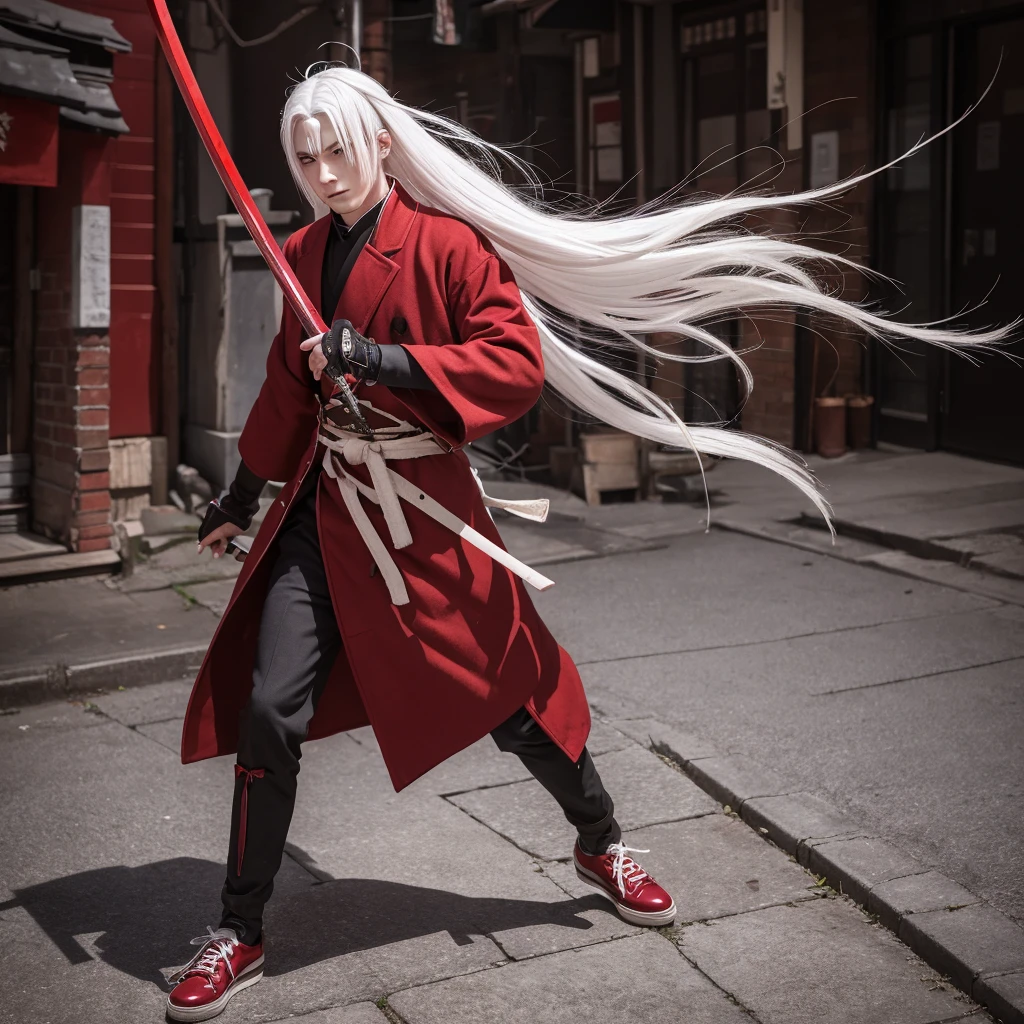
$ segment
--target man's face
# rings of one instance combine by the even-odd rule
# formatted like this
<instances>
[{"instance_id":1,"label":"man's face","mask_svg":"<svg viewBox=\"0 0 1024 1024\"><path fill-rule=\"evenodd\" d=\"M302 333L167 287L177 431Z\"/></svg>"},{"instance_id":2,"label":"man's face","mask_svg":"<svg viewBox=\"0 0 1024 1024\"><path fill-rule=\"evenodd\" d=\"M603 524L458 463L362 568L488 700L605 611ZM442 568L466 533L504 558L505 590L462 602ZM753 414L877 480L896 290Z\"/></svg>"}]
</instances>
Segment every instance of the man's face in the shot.
<instances>
[{"instance_id":1,"label":"man's face","mask_svg":"<svg viewBox=\"0 0 1024 1024\"><path fill-rule=\"evenodd\" d=\"M317 114L320 127L321 153L310 153L306 134L300 122L296 125L293 141L297 158L309 185L328 207L347 221L366 204L368 195L377 183L377 176L362 176L357 165L344 150L331 123L325 115ZM391 140L380 139L382 153L386 153L386 146Z\"/></svg>"}]
</instances>

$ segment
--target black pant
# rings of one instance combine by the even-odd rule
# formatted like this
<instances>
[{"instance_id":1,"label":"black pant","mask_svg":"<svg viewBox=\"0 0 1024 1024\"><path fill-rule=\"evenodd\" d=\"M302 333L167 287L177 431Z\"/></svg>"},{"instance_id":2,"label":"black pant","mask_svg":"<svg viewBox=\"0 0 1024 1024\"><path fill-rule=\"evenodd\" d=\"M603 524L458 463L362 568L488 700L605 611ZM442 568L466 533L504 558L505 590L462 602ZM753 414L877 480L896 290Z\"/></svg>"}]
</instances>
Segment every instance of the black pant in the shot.
<instances>
[{"instance_id":1,"label":"black pant","mask_svg":"<svg viewBox=\"0 0 1024 1024\"><path fill-rule=\"evenodd\" d=\"M222 894L224 913L221 925L235 928L248 945L261 933L263 910L280 866L295 799L302 741L342 643L332 605L318 539L313 485L300 497L278 535L278 550L263 610L250 701L242 713L226 880ZM523 707L490 733L500 750L516 754L531 773L558 802L589 853L600 853L621 837L610 800L588 751L574 764L553 742ZM244 829L244 842L239 850L239 828Z\"/></svg>"}]
</instances>

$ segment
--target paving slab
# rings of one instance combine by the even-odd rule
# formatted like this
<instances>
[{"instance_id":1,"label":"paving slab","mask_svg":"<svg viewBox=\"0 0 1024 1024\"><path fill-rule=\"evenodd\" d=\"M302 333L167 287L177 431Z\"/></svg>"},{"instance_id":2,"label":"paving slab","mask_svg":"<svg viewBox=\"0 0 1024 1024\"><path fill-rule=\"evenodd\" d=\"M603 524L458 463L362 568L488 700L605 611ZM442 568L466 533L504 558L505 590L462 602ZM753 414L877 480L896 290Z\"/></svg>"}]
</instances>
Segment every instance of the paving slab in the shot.
<instances>
[{"instance_id":1,"label":"paving slab","mask_svg":"<svg viewBox=\"0 0 1024 1024\"><path fill-rule=\"evenodd\" d=\"M98 726L104 723L104 717L87 712L85 697L11 710L0 716L0 756L2 756L2 747L50 733L74 733L80 730ZM24 744L22 751L34 751L32 745Z\"/></svg>"},{"instance_id":2,"label":"paving slab","mask_svg":"<svg viewBox=\"0 0 1024 1024\"><path fill-rule=\"evenodd\" d=\"M125 593L137 593L218 580L233 580L241 573L241 562L231 556L215 558L206 551L198 552L195 543L182 543L168 547L135 564L134 571L116 582L117 589Z\"/></svg>"},{"instance_id":3,"label":"paving slab","mask_svg":"<svg viewBox=\"0 0 1024 1024\"><path fill-rule=\"evenodd\" d=\"M982 666L1001 660L1024 656L1024 619L1016 609L987 608L969 612L887 622L867 628L843 628L824 634L804 635L754 644L719 647L704 651L681 651L649 655L626 664L615 662L598 665L584 664L583 673L591 700L604 707L607 692L626 700L633 713L627 717L653 717L691 723L690 730L713 742L704 729L702 711L708 700L721 700L723 692L744 699L736 714L768 708L782 694L793 696L832 694L955 670Z\"/></svg>"},{"instance_id":4,"label":"paving slab","mask_svg":"<svg viewBox=\"0 0 1024 1024\"><path fill-rule=\"evenodd\" d=\"M414 887L406 888L404 910L407 928L399 928L408 937L400 937L393 926L374 915L370 902L377 896L381 914L401 914L403 892L399 889L350 879L317 884L309 897L274 901L267 910L267 979L260 985L259 1011L262 1021L323 1008L329 1005L376 998L403 987L471 973L506 961L503 953L492 940L481 934L462 935L457 943L450 935L433 930Z\"/></svg>"},{"instance_id":5,"label":"paving slab","mask_svg":"<svg viewBox=\"0 0 1024 1024\"><path fill-rule=\"evenodd\" d=\"M721 753L704 737L692 734L680 727L654 718L641 719L614 719L609 721L609 725L645 747L651 748L656 752L684 761L694 758L716 756Z\"/></svg>"},{"instance_id":6,"label":"paving slab","mask_svg":"<svg viewBox=\"0 0 1024 1024\"><path fill-rule=\"evenodd\" d=\"M224 614L235 587L234 577L200 583L186 584L181 587L182 592L203 607L219 618Z\"/></svg>"},{"instance_id":7,"label":"paving slab","mask_svg":"<svg viewBox=\"0 0 1024 1024\"><path fill-rule=\"evenodd\" d=\"M908 954L906 948L881 925L872 925L862 912L846 901L831 898L766 909L684 928L678 936L681 951L718 985L751 1011L760 1024L818 1024L823 1021L847 1024L927 1024L959 1017L974 1007L966 997L940 985L939 975Z\"/></svg>"},{"instance_id":8,"label":"paving slab","mask_svg":"<svg viewBox=\"0 0 1024 1024\"><path fill-rule=\"evenodd\" d=\"M308 917L305 928L287 937L287 950L294 958L284 962L280 943L276 945L268 927L264 978L258 985L234 998L218 1021L224 1024L258 1024L285 1019L307 1020L304 1015L351 1003L372 1002L383 994L385 986L373 970L368 957L357 952L341 956L319 958L327 943L306 942L310 930ZM384 1018L380 1015L372 1024L383 1024ZM313 905L308 905L307 914L314 913Z\"/></svg>"},{"instance_id":9,"label":"paving slab","mask_svg":"<svg viewBox=\"0 0 1024 1024\"><path fill-rule=\"evenodd\" d=\"M181 533L190 534L195 537L201 518L194 514L185 512L172 505L158 505L142 509L139 517L144 533L149 536Z\"/></svg>"},{"instance_id":10,"label":"paving slab","mask_svg":"<svg viewBox=\"0 0 1024 1024\"><path fill-rule=\"evenodd\" d=\"M137 732L160 745L176 756L180 756L182 731L183 731L183 718L176 718L150 723L146 723L133 727Z\"/></svg>"},{"instance_id":11,"label":"paving slab","mask_svg":"<svg viewBox=\"0 0 1024 1024\"><path fill-rule=\"evenodd\" d=\"M437 766L408 787L411 793L425 793L449 795L480 788L530 780L532 776L517 756L499 750L489 735ZM632 739L598 719L594 719L587 746L593 756L633 746ZM372 730L359 730L355 736L360 742L371 743ZM373 749L379 749L374 738L372 742Z\"/></svg>"},{"instance_id":12,"label":"paving slab","mask_svg":"<svg viewBox=\"0 0 1024 1024\"><path fill-rule=\"evenodd\" d=\"M501 1021L505 1024L578 1024L579 1020L593 1024L662 1024L669 1019L685 1019L688 1024L749 1024L750 1018L679 955L668 940L649 933L544 957L390 995L389 1004L407 1024L479 1024L483 1021Z\"/></svg>"},{"instance_id":13,"label":"paving slab","mask_svg":"<svg viewBox=\"0 0 1024 1024\"><path fill-rule=\"evenodd\" d=\"M192 607L175 592L167 590L156 593L124 594L94 579L78 579L51 582L0 590L0 620L3 624L4 643L0 648L0 671L24 671L38 665L74 664L206 641L211 637L218 621L205 609Z\"/></svg>"},{"instance_id":14,"label":"paving slab","mask_svg":"<svg viewBox=\"0 0 1024 1024\"><path fill-rule=\"evenodd\" d=\"M959 908L981 902L980 897L937 871L928 871L921 874L916 874L878 883L868 893L867 910L878 915L881 922L891 930L898 933L900 918L906 915L946 909Z\"/></svg>"},{"instance_id":15,"label":"paving slab","mask_svg":"<svg viewBox=\"0 0 1024 1024\"><path fill-rule=\"evenodd\" d=\"M906 510L901 510L895 500L887 502L884 509L847 506L840 511L840 518L855 525L859 529L883 536L930 540L960 536L966 533L1011 528L1024 524L1024 498L1019 496L999 501L981 501L976 491L969 490L963 496L963 503L957 507L954 493L926 496L919 496L900 502ZM1009 489L1020 492L1020 485L1011 485Z\"/></svg>"},{"instance_id":16,"label":"paving slab","mask_svg":"<svg viewBox=\"0 0 1024 1024\"><path fill-rule=\"evenodd\" d=\"M820 891L809 874L774 848L760 839L743 823L722 813L691 820L658 825L625 833L623 841L630 847L651 852L636 855L637 859L671 894L677 905L677 927L689 922L733 915L798 900L820 898ZM572 895L582 897L594 891L578 879L571 863L545 864L545 871Z\"/></svg>"},{"instance_id":17,"label":"paving slab","mask_svg":"<svg viewBox=\"0 0 1024 1024\"><path fill-rule=\"evenodd\" d=\"M379 756L345 737L334 737L306 747L290 839L325 877L335 879L318 887L321 909L328 906L346 951L354 944L368 951L374 971L386 984L386 991L476 969L509 956L533 956L609 938L609 916L597 902L571 900L530 857L447 801L426 791L394 793ZM331 750L344 739L355 751L341 759ZM538 792L539 802L552 802L546 793Z\"/></svg>"},{"instance_id":18,"label":"paving slab","mask_svg":"<svg viewBox=\"0 0 1024 1024\"><path fill-rule=\"evenodd\" d=\"M738 812L745 800L758 797L786 794L796 788L793 782L776 771L753 759L741 754L724 757L710 757L694 759L687 764L687 771L705 791L720 803Z\"/></svg>"},{"instance_id":19,"label":"paving slab","mask_svg":"<svg viewBox=\"0 0 1024 1024\"><path fill-rule=\"evenodd\" d=\"M539 924L527 923L496 929L490 936L508 958L517 961L600 943L638 933L644 930L623 920L614 909L610 902L589 888L585 893L572 893L568 901L551 904L551 918ZM558 877L548 872L549 867L567 869L565 864L549 864L544 867L544 876L556 884L559 891L559 899L563 900L566 887L559 882Z\"/></svg>"},{"instance_id":20,"label":"paving slab","mask_svg":"<svg viewBox=\"0 0 1024 1024\"><path fill-rule=\"evenodd\" d=\"M287 1020L296 1024L387 1024L387 1018L374 1002L360 1002L346 1006L338 1006L310 1013L297 1018L291 1014L281 1020Z\"/></svg>"},{"instance_id":21,"label":"paving slab","mask_svg":"<svg viewBox=\"0 0 1024 1024\"><path fill-rule=\"evenodd\" d=\"M1012 551L1006 550L976 557L971 559L971 567L978 567L993 573L1018 579L1024 579L1024 550L1017 549Z\"/></svg>"},{"instance_id":22,"label":"paving slab","mask_svg":"<svg viewBox=\"0 0 1024 1024\"><path fill-rule=\"evenodd\" d=\"M754 797L744 801L740 812L743 820L790 855L796 856L801 843L815 843L840 837L851 837L865 834L855 821L827 802L807 791L777 796Z\"/></svg>"},{"instance_id":23,"label":"paving slab","mask_svg":"<svg viewBox=\"0 0 1024 1024\"><path fill-rule=\"evenodd\" d=\"M231 802L230 771L223 758L183 768L177 758L134 731L82 711L83 729L26 730L16 741L0 743L0 768L6 781L0 792L0 815L7 825L0 836L0 847L7 885L20 888L60 876L69 869L68 852L74 851L73 863L78 871L95 869L114 863L145 865L178 855L223 857ZM53 785L56 770L67 784ZM196 800L196 786L203 796Z\"/></svg>"},{"instance_id":24,"label":"paving slab","mask_svg":"<svg viewBox=\"0 0 1024 1024\"><path fill-rule=\"evenodd\" d=\"M648 751L634 747L598 756L595 761L605 786L617 801L616 816L623 828L629 830L655 823L699 816L718 810L716 804L692 782ZM451 798L453 804L529 853L546 860L566 859L571 855L574 834L558 807L535 781L461 794Z\"/></svg>"},{"instance_id":25,"label":"paving slab","mask_svg":"<svg viewBox=\"0 0 1024 1024\"><path fill-rule=\"evenodd\" d=\"M663 550L636 553L612 563L598 559L560 566L555 587L533 599L562 646L583 665L604 662L614 672L613 659L648 657L654 653L754 643L833 630L837 624L837 595L841 595L844 629L994 606L991 599L938 587L910 587L899 577L879 574L865 567L734 534L715 532L682 537L668 542ZM742 614L737 613L737 592L742 592ZM644 715L642 709L622 717Z\"/></svg>"},{"instance_id":26,"label":"paving slab","mask_svg":"<svg viewBox=\"0 0 1024 1024\"><path fill-rule=\"evenodd\" d=\"M570 540L563 540L549 532L539 533L545 526L529 526L501 523L500 530L502 539L507 549L516 557L528 564L553 564L597 557L597 552L592 548Z\"/></svg>"},{"instance_id":27,"label":"paving slab","mask_svg":"<svg viewBox=\"0 0 1024 1024\"><path fill-rule=\"evenodd\" d=\"M956 984L969 991L975 978L982 975L1024 971L1024 929L985 903L953 910L944 909L906 916L901 922L900 938L937 968L949 974Z\"/></svg>"},{"instance_id":28,"label":"paving slab","mask_svg":"<svg viewBox=\"0 0 1024 1024\"><path fill-rule=\"evenodd\" d=\"M138 688L129 688L92 697L89 700L107 716L125 725L132 727L153 722L159 722L175 717L180 718L184 716L192 686L191 680L177 680Z\"/></svg>"},{"instance_id":29,"label":"paving slab","mask_svg":"<svg viewBox=\"0 0 1024 1024\"><path fill-rule=\"evenodd\" d=\"M983 572L977 569L965 568L950 562L921 558L903 551L893 550L864 557L862 564L875 566L894 573L924 580L952 589L1018 605L1024 605L1024 580Z\"/></svg>"},{"instance_id":30,"label":"paving slab","mask_svg":"<svg viewBox=\"0 0 1024 1024\"><path fill-rule=\"evenodd\" d=\"M1024 538L1012 533L973 533L958 537L943 537L943 547L959 552L966 559L972 556L982 556L1005 551L1019 551L1024 543Z\"/></svg>"},{"instance_id":31,"label":"paving slab","mask_svg":"<svg viewBox=\"0 0 1024 1024\"><path fill-rule=\"evenodd\" d=\"M25 985L5 993L0 1005L11 1021L68 1020L68 1006L81 1024L159 1019L169 972L189 957L189 939L217 920L232 789L229 758L181 768L175 755L119 723L68 704L3 717L0 738L0 765L7 779L0 795L0 853L6 889L0 912L5 941L0 946L0 977L25 979ZM298 899L313 887L313 877L289 859L277 878L282 900ZM38 975L45 963L45 981Z\"/></svg>"},{"instance_id":32,"label":"paving slab","mask_svg":"<svg viewBox=\"0 0 1024 1024\"><path fill-rule=\"evenodd\" d=\"M0 945L0 1023L5 1024L25 1024L38 1021L61 1022L73 1020L82 1024L108 1024L112 1021L160 1021L164 1019L162 977L156 972L143 983L129 972L113 968L103 960L105 953L96 945L104 941L103 933L92 927L97 921L84 922L85 927L74 936L66 935L73 960L41 929L27 910L9 908L0 900L0 930L4 938ZM141 942L137 963L152 962L141 929L135 928L135 938Z\"/></svg>"},{"instance_id":33,"label":"paving slab","mask_svg":"<svg viewBox=\"0 0 1024 1024\"><path fill-rule=\"evenodd\" d=\"M1024 971L980 980L975 985L975 994L1003 1024L1024 1024Z\"/></svg>"},{"instance_id":34,"label":"paving slab","mask_svg":"<svg viewBox=\"0 0 1024 1024\"><path fill-rule=\"evenodd\" d=\"M739 533L777 543L781 543L803 550L852 562L885 549L880 545L840 535L833 538L820 519L802 525L788 521L751 522L727 515L717 515L712 522L716 528Z\"/></svg>"},{"instance_id":35,"label":"paving slab","mask_svg":"<svg viewBox=\"0 0 1024 1024\"><path fill-rule=\"evenodd\" d=\"M797 790L814 792L848 815L864 834L880 836L979 895L1005 913L1024 923L1024 819L1017 812L1024 767L1024 703L1021 699L1024 659L1012 655L1022 636L1021 608L1007 606L893 622L865 629L846 629L842 595L821 595L836 610L836 631L802 638L588 665L582 670L590 701L604 712L619 705L625 718L655 715L682 724L723 751L743 751L785 773ZM714 587L742 594L740 579L729 576ZM670 592L667 584L652 583L651 600L663 601ZM907 589L932 591L931 585L904 579ZM732 616L743 618L748 607L745 595ZM689 566L680 558L671 567L684 576ZM798 562L791 573L804 571Z\"/></svg>"},{"instance_id":36,"label":"paving slab","mask_svg":"<svg viewBox=\"0 0 1024 1024\"><path fill-rule=\"evenodd\" d=\"M869 892L879 883L906 876L923 873L928 867L880 838L855 837L824 841L803 847L797 856L817 875L825 875L830 884L862 905L867 905Z\"/></svg>"},{"instance_id":37,"label":"paving slab","mask_svg":"<svg viewBox=\"0 0 1024 1024\"><path fill-rule=\"evenodd\" d=\"M65 970L50 973L63 996L91 1009L75 1018L87 1022L150 1019L158 1009L167 973L187 956L189 939L217 919L232 788L229 757L180 768L175 752L160 748L136 729L79 710L82 726L66 721L14 733L0 745L0 762L7 773L21 760L13 786L4 787L0 815L19 826L0 837L0 851L14 902L4 913L26 914L44 947L56 946L68 962ZM397 986L473 970L505 959L499 948L482 934L470 937L462 919L452 923L458 938L442 932L433 912L446 908L444 890L432 906L416 900L417 888L367 879L367 861L352 853L347 830L338 828L328 837L351 871L336 883L322 884L293 857L286 857L267 914L268 974L250 999L240 996L225 1015L224 1020L271 1020L340 1003L372 999ZM353 785L368 761L376 766L382 786L386 781L379 759L343 735L309 747L328 756L331 774ZM61 1008L43 990L18 1007L19 1019L60 1019ZM377 836L388 844L410 824L405 816L389 822L373 812L373 792L363 805L368 814L356 827L390 826L390 834ZM435 858L421 853L439 846L424 832L415 844L434 873L455 854L456 839ZM552 882L527 872L547 901L568 902ZM70 785L46 787L40 773L49 773L59 763ZM15 946L13 974L27 974L30 966ZM531 901L542 921L553 918L547 902ZM460 823L469 819L438 799L437 804ZM89 1001L89 985L101 987L107 996ZM554 917L573 921L572 908L563 908ZM326 799L323 816L338 824ZM504 845L486 829L476 826L488 840ZM71 850L75 868L67 871Z\"/></svg>"}]
</instances>

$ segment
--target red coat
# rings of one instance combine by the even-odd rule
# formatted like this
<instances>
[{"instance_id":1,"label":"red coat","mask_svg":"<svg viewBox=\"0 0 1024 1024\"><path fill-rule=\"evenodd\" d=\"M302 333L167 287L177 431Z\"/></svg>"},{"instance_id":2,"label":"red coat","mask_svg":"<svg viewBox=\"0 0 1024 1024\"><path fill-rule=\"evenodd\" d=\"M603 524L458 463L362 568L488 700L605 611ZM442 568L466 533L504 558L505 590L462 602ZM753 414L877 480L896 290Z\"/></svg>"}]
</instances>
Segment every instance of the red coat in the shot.
<instances>
[{"instance_id":1,"label":"red coat","mask_svg":"<svg viewBox=\"0 0 1024 1024\"><path fill-rule=\"evenodd\" d=\"M488 732L525 704L549 736L575 761L589 734L590 715L577 669L540 620L521 579L417 509L402 503L414 543L395 551L379 508L365 499L362 504L404 576L411 602L394 606L335 484L321 473L317 505L321 546L343 646L309 729L311 739L372 723L396 791ZM405 344L437 388L437 393L377 386L363 393L375 407L425 427L456 449L520 417L536 403L544 380L540 341L511 273L481 234L460 220L419 205L398 184L384 206L375 233L356 260L335 313L378 342ZM303 477L324 450L317 445L318 407L299 321L287 306L267 360L267 377L239 440L241 457L258 476L288 482L265 517L196 680L184 722L181 757L185 763L237 751L239 713L248 699L262 607L274 558L275 537ZM492 541L501 543L462 450L448 454L388 462L389 466ZM315 305L319 306L321 269L330 221L325 217L293 234L283 251ZM369 484L366 466L345 466L351 474Z\"/></svg>"}]
</instances>

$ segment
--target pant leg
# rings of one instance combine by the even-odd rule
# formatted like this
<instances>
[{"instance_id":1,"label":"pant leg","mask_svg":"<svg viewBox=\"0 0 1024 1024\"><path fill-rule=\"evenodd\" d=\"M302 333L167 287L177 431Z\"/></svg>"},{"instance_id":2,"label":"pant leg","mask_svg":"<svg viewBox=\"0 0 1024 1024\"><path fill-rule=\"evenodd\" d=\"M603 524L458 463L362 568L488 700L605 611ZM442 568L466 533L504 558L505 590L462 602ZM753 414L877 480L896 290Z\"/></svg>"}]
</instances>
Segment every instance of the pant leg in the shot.
<instances>
[{"instance_id":1,"label":"pant leg","mask_svg":"<svg viewBox=\"0 0 1024 1024\"><path fill-rule=\"evenodd\" d=\"M224 910L221 925L236 928L245 943L253 943L260 934L264 906L272 894L274 878L280 866L294 805L302 741L341 644L318 541L315 505L315 487L302 498L281 529L278 552L262 613L251 697L241 716L234 799L226 878L222 894ZM244 824L244 842L239 850L240 826Z\"/></svg>"},{"instance_id":2,"label":"pant leg","mask_svg":"<svg viewBox=\"0 0 1024 1024\"><path fill-rule=\"evenodd\" d=\"M614 803L604 787L589 751L585 749L576 764L554 743L524 707L520 709L490 734L500 750L516 754L531 773L558 802L568 820L578 831L584 852L598 855L621 839L621 830L614 817Z\"/></svg>"}]
</instances>

